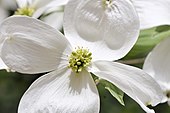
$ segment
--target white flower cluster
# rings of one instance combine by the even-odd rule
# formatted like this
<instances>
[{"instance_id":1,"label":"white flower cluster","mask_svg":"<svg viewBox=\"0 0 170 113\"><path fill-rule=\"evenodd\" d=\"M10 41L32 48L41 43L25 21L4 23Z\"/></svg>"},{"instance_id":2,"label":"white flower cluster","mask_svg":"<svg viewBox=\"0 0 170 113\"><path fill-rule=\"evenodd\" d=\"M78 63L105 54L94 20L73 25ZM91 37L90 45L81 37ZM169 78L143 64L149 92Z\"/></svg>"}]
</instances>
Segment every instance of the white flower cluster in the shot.
<instances>
[{"instance_id":1,"label":"white flower cluster","mask_svg":"<svg viewBox=\"0 0 170 113\"><path fill-rule=\"evenodd\" d=\"M20 102L18 109L18 113L99 113L100 107L100 101L98 91L91 74L95 75L101 79L107 80L116 86L133 99L148 113L154 113L154 111L146 106L149 105L155 106L160 103L169 101L170 95L170 62L170 54L169 50L170 38L168 38L155 47L146 59L143 70L135 67L115 62L113 61L123 58L131 50L138 38L140 30L162 25L170 25L170 15L169 11L170 4L170 0L86 0L16 0L16 4L13 9L17 9L13 13L13 15L9 17L4 8L2 2L0 9L0 62L0 69L9 69L21 73L34 74L48 72L48 73L37 79L24 94ZM58 30L61 30L63 25L64 35Z\"/></svg>"}]
</instances>

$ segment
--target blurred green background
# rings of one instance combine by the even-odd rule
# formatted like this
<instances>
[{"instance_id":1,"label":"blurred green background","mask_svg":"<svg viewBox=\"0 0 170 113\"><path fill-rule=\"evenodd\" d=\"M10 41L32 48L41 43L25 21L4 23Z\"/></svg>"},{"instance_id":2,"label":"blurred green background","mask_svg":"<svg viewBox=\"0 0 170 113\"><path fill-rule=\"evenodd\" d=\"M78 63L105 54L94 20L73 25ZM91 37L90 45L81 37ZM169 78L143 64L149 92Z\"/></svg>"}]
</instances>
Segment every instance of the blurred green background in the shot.
<instances>
[{"instance_id":1,"label":"blurred green background","mask_svg":"<svg viewBox=\"0 0 170 113\"><path fill-rule=\"evenodd\" d=\"M0 71L0 113L17 113L17 109L20 99L21 98L23 94L33 81L41 75L25 75L17 73L9 73L4 70L2 71ZM125 95L124 99L125 103L125 106L123 106L113 97L111 95L107 90L105 90L103 86L99 84L98 87L101 99L101 104L100 113L145 113L140 107L137 103L127 96ZM170 113L170 108L167 103L163 103L165 104L161 104L155 107L154 108L156 112L157 113Z\"/></svg>"}]
</instances>

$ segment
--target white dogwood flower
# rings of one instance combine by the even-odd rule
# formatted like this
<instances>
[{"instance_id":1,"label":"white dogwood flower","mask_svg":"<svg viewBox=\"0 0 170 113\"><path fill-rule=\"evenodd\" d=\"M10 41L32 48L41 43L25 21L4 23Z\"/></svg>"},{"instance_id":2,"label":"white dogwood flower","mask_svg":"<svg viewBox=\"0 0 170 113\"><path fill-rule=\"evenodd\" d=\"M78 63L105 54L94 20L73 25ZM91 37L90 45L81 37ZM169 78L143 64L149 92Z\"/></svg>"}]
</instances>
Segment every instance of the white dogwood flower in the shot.
<instances>
[{"instance_id":1,"label":"white dogwood flower","mask_svg":"<svg viewBox=\"0 0 170 113\"><path fill-rule=\"evenodd\" d=\"M154 111L145 106L148 105L157 105L162 99L161 87L156 83L152 77L147 75L145 72L137 68L111 61L119 59L126 55L130 50L136 41L139 33L139 20L135 10L132 4L129 0L84 0L70 0L66 7L64 14L64 26L65 36L55 29L44 23L43 22L33 18L22 16L14 16L7 19L0 25L0 32L4 41L2 45L1 56L4 62L11 69L21 73L35 74L34 73L50 72L36 80L24 94L19 104L18 113L95 113L99 113L100 104L99 95L95 84L91 76L91 72L100 78L107 80L115 85L137 102L147 113L154 113Z\"/></svg>"},{"instance_id":2,"label":"white dogwood flower","mask_svg":"<svg viewBox=\"0 0 170 113\"><path fill-rule=\"evenodd\" d=\"M61 6L66 4L68 0L61 0L63 1L59 0L16 0L19 7L15 13L15 14L20 15L24 15L31 16L37 18L47 10L52 8L54 7Z\"/></svg>"},{"instance_id":3,"label":"white dogwood flower","mask_svg":"<svg viewBox=\"0 0 170 113\"><path fill-rule=\"evenodd\" d=\"M62 29L63 19L63 5L67 5L65 4L69 1L67 0L61 0L63 1L59 0L16 0L18 5L19 5L19 7L16 12L15 10L15 15L26 15L31 17L38 18L43 21L55 28L60 30Z\"/></svg>"},{"instance_id":4,"label":"white dogwood flower","mask_svg":"<svg viewBox=\"0 0 170 113\"><path fill-rule=\"evenodd\" d=\"M145 29L157 26L164 25L170 25L170 8L169 10L170 6L170 0L131 0L133 3L138 13L140 20L140 27L141 29Z\"/></svg>"},{"instance_id":5,"label":"white dogwood flower","mask_svg":"<svg viewBox=\"0 0 170 113\"><path fill-rule=\"evenodd\" d=\"M61 30L63 26L63 15L64 5L66 5L68 1L69 0L61 0L63 1L59 0L16 0L18 5L19 5L19 7L15 13L17 15L26 15L31 17L38 18L51 26L59 30Z\"/></svg>"},{"instance_id":6,"label":"white dogwood flower","mask_svg":"<svg viewBox=\"0 0 170 113\"><path fill-rule=\"evenodd\" d=\"M167 38L164 40L154 48L152 52L148 55L145 61L143 69L157 81L161 87L164 94L164 97L163 102L167 102L167 100L170 106L170 74L169 76L170 70L170 49L169 51L170 38Z\"/></svg>"}]
</instances>

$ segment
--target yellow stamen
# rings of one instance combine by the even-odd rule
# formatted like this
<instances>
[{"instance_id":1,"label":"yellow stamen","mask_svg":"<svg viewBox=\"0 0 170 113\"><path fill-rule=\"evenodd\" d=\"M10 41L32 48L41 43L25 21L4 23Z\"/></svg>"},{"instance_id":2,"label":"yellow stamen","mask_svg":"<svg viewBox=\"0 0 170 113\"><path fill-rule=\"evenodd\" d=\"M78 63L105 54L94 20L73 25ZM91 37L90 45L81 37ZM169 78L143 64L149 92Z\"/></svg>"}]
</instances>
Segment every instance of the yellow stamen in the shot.
<instances>
[{"instance_id":1,"label":"yellow stamen","mask_svg":"<svg viewBox=\"0 0 170 113\"><path fill-rule=\"evenodd\" d=\"M80 72L85 68L90 65L92 58L92 53L88 51L90 50L86 49L85 49L78 47L79 48L75 51L73 51L69 57L69 66L68 67L72 69L74 72L79 73Z\"/></svg>"},{"instance_id":2,"label":"yellow stamen","mask_svg":"<svg viewBox=\"0 0 170 113\"><path fill-rule=\"evenodd\" d=\"M21 15L30 16L31 17L35 11L35 9L30 7L22 7L24 8L19 8L15 11L15 15Z\"/></svg>"}]
</instances>

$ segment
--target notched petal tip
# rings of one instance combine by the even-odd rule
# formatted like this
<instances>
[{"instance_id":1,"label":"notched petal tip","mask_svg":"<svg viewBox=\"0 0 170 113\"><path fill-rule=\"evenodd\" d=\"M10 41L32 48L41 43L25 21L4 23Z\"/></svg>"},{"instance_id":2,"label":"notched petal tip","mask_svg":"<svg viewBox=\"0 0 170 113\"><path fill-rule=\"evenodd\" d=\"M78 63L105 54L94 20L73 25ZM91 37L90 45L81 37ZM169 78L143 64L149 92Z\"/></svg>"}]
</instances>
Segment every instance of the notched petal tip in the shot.
<instances>
[{"instance_id":1,"label":"notched petal tip","mask_svg":"<svg viewBox=\"0 0 170 113\"><path fill-rule=\"evenodd\" d=\"M121 58L127 54L130 50L136 41L138 37L139 33L139 19L134 7L131 2L128 1L130 0L118 0L110 1L110 5L106 4L104 4L102 0L88 0L84 1L70 0L66 6L65 8L64 17L64 26L65 34L68 39L73 45L78 46L82 45L80 46L88 47L93 54L94 54L94 58L97 60L116 60ZM70 10L71 11L75 12L70 14ZM104 9L103 5L105 5L106 5ZM104 0L106 2L108 1Z\"/></svg>"},{"instance_id":2,"label":"notched petal tip","mask_svg":"<svg viewBox=\"0 0 170 113\"><path fill-rule=\"evenodd\" d=\"M65 69L59 70L54 71L48 74L41 77L33 83L23 96L20 102L18 110L18 113L36 113L34 112L49 113L99 113L99 111L100 105L98 92L93 80L92 79L90 74L86 71L82 72L78 76L66 68Z\"/></svg>"}]
</instances>

